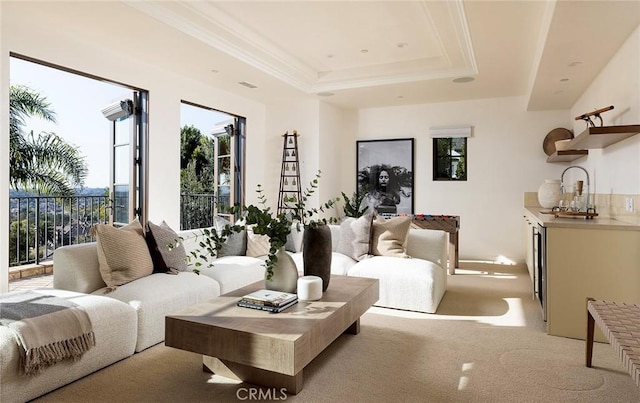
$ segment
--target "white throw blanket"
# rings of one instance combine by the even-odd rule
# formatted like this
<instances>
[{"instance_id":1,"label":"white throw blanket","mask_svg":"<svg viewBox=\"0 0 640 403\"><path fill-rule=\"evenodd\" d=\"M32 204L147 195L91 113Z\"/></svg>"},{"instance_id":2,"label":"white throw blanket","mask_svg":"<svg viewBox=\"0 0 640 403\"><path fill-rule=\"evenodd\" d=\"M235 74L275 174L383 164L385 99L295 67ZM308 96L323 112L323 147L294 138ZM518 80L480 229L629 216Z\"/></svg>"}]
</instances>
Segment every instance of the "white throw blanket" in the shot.
<instances>
[{"instance_id":1,"label":"white throw blanket","mask_svg":"<svg viewBox=\"0 0 640 403\"><path fill-rule=\"evenodd\" d=\"M0 325L9 327L13 331L21 352L21 372L27 375L36 375L46 368L60 361L68 359L78 360L83 354L95 345L95 338L90 319L84 308L68 300L54 296L27 291L29 292L17 292L0 295Z\"/></svg>"}]
</instances>

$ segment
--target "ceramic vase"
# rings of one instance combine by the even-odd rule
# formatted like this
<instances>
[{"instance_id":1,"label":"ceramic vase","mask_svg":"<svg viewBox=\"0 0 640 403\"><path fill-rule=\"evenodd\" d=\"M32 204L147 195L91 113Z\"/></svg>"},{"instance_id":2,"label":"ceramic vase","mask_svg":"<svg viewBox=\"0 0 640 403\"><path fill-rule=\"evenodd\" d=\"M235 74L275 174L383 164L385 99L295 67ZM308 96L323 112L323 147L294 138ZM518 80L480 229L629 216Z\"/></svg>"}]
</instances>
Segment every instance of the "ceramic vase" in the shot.
<instances>
[{"instance_id":1,"label":"ceramic vase","mask_svg":"<svg viewBox=\"0 0 640 403\"><path fill-rule=\"evenodd\" d=\"M273 274L270 280L266 279L267 274L265 270L265 288L269 290L292 293L296 293L297 289L298 272L297 267L291 256L286 251L284 247L281 247L276 253L277 261L275 266L273 269Z\"/></svg>"},{"instance_id":2,"label":"ceramic vase","mask_svg":"<svg viewBox=\"0 0 640 403\"><path fill-rule=\"evenodd\" d=\"M562 196L561 188L560 184L560 180L546 179L544 183L539 187L538 192L538 200L541 207L546 208L552 208L558 206Z\"/></svg>"},{"instance_id":3,"label":"ceramic vase","mask_svg":"<svg viewBox=\"0 0 640 403\"><path fill-rule=\"evenodd\" d=\"M332 244L331 233L331 228L327 225L319 225L312 228L305 228L303 238L303 262L304 266L303 270L305 276L316 276L321 278L323 283L322 288L323 293L328 287L331 275Z\"/></svg>"}]
</instances>

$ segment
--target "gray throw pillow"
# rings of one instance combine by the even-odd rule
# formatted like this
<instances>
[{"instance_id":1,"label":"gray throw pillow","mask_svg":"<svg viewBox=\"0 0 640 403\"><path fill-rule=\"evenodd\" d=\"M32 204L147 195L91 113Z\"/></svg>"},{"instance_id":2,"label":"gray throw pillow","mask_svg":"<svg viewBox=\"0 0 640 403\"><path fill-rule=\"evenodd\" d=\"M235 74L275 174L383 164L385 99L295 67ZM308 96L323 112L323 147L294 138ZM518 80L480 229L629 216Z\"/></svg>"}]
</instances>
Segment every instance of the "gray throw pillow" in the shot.
<instances>
[{"instance_id":1,"label":"gray throw pillow","mask_svg":"<svg viewBox=\"0 0 640 403\"><path fill-rule=\"evenodd\" d=\"M303 251L302 250L304 232L304 228L302 224L294 223L292 226L291 232L287 235L287 241L285 246L285 250L294 253Z\"/></svg>"},{"instance_id":2,"label":"gray throw pillow","mask_svg":"<svg viewBox=\"0 0 640 403\"><path fill-rule=\"evenodd\" d=\"M340 225L340 237L337 249L338 252L350 257L358 262L368 256L371 236L371 229L373 217L373 213L369 213L357 218L346 218Z\"/></svg>"},{"instance_id":3,"label":"gray throw pillow","mask_svg":"<svg viewBox=\"0 0 640 403\"><path fill-rule=\"evenodd\" d=\"M217 257L230 256L243 256L246 254L247 244L247 233L244 228L241 232L234 232L228 236L224 243L222 244L220 249L217 253Z\"/></svg>"},{"instance_id":4,"label":"gray throw pillow","mask_svg":"<svg viewBox=\"0 0 640 403\"><path fill-rule=\"evenodd\" d=\"M247 247L247 232L244 228L241 232L233 232L230 234L217 252L217 257L232 256L242 256L246 255ZM232 225L230 221L222 217L216 216L214 220L214 228L218 234L221 234L224 229L227 225ZM235 225L244 225L244 222L239 221Z\"/></svg>"},{"instance_id":5,"label":"gray throw pillow","mask_svg":"<svg viewBox=\"0 0 640 403\"><path fill-rule=\"evenodd\" d=\"M149 221L147 224L147 241L154 265L154 272L178 272L187 270L186 253L184 246L176 232L168 226L164 220L159 226Z\"/></svg>"}]
</instances>

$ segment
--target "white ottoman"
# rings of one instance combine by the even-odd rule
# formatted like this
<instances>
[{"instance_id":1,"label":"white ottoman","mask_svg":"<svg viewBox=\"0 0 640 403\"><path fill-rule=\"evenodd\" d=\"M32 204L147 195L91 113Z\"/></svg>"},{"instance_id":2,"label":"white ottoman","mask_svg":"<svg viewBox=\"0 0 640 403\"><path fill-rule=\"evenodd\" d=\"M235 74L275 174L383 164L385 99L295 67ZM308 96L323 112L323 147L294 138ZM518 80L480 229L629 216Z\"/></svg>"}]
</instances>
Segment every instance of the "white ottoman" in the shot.
<instances>
[{"instance_id":1,"label":"white ottoman","mask_svg":"<svg viewBox=\"0 0 640 403\"><path fill-rule=\"evenodd\" d=\"M402 259L395 257L375 256L363 260L359 262L349 270L348 275L353 276L375 278L379 279L380 298L374 305L384 307L431 313L435 313L446 289L446 270L429 261L417 258Z\"/></svg>"},{"instance_id":2,"label":"white ottoman","mask_svg":"<svg viewBox=\"0 0 640 403\"><path fill-rule=\"evenodd\" d=\"M96 342L96 346L86 352L80 360L75 362L68 360L55 364L36 376L26 376L19 373L20 352L12 331L0 325L0 401L4 403L28 401L74 381L133 354L137 337L137 318L135 310L127 304L111 298L53 289L41 289L34 292L66 298L83 307L91 320Z\"/></svg>"}]
</instances>

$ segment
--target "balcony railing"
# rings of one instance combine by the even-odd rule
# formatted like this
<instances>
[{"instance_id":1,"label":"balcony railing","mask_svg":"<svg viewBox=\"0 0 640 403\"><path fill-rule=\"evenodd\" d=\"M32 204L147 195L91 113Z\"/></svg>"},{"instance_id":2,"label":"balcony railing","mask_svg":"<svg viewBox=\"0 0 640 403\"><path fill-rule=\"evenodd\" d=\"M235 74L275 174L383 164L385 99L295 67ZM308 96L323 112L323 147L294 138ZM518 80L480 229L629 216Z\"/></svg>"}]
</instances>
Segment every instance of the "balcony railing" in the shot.
<instances>
[{"instance_id":1,"label":"balcony railing","mask_svg":"<svg viewBox=\"0 0 640 403\"><path fill-rule=\"evenodd\" d=\"M44 260L50 260L55 249L61 246L96 241L90 234L90 228L95 224L108 222L109 199L105 196L81 196L65 197L37 196L35 197L10 197L9 236L9 266L15 266L33 263L37 264Z\"/></svg>"},{"instance_id":2,"label":"balcony railing","mask_svg":"<svg viewBox=\"0 0 640 403\"><path fill-rule=\"evenodd\" d=\"M223 210L229 207L229 196L220 196L219 198L213 193L206 193L202 194L181 194L181 206L180 215L181 229L185 230L210 227L214 225L214 220L218 210Z\"/></svg>"},{"instance_id":3,"label":"balcony railing","mask_svg":"<svg viewBox=\"0 0 640 403\"><path fill-rule=\"evenodd\" d=\"M36 196L32 197L10 197L9 236L9 265L13 267L52 259L55 249L62 246L96 241L90 233L91 227L97 223L109 223L109 198L105 196L81 196L65 197ZM228 208L229 197L221 196L219 202L214 194L182 194L180 211L181 229L203 228L213 226L217 203Z\"/></svg>"}]
</instances>

